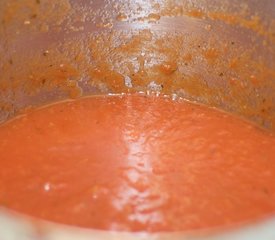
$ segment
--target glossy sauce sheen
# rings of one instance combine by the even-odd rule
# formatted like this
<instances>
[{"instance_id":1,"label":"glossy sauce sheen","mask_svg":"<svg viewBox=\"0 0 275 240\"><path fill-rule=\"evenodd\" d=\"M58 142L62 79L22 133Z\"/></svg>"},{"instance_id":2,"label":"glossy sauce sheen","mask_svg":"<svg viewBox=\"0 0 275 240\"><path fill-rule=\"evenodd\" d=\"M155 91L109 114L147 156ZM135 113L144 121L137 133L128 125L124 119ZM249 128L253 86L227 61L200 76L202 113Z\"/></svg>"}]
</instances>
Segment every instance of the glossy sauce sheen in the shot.
<instances>
[{"instance_id":1,"label":"glossy sauce sheen","mask_svg":"<svg viewBox=\"0 0 275 240\"><path fill-rule=\"evenodd\" d=\"M53 105L30 112L0 127L0 203L5 206L37 217L62 223L92 228L125 231L171 231L197 229L229 225L262 217L275 212L275 137L233 116L199 105L157 97L131 96L110 96L108 97L92 97Z\"/></svg>"}]
</instances>

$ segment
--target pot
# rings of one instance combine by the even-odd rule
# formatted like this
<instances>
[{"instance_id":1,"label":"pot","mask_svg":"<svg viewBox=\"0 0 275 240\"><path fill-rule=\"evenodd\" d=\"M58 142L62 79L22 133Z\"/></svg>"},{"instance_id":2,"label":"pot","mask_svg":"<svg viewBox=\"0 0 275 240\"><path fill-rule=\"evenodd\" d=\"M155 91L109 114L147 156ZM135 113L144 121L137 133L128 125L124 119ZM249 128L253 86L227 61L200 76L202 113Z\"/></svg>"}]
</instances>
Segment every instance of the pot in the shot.
<instances>
[{"instance_id":1,"label":"pot","mask_svg":"<svg viewBox=\"0 0 275 240\"><path fill-rule=\"evenodd\" d=\"M174 98L182 98L215 107L240 116L275 133L275 43L275 0L258 1L254 0L231 1L227 0L220 1L212 0L197 1L159 0L128 0L124 1L106 0L102 1L68 0L55 1L39 0L10 1L2 0L0 7L0 121L5 122L28 109L67 99L91 95L131 93L138 92L157 95L168 95ZM4 240L19 239L43 239L47 240L74 239L195 239L205 240L248 239L275 239L275 218L271 216L254 222L244 223L224 229L209 230L194 232L160 233L156 234L111 232L70 227L37 219L17 213L2 207L0 213L0 238Z\"/></svg>"}]
</instances>

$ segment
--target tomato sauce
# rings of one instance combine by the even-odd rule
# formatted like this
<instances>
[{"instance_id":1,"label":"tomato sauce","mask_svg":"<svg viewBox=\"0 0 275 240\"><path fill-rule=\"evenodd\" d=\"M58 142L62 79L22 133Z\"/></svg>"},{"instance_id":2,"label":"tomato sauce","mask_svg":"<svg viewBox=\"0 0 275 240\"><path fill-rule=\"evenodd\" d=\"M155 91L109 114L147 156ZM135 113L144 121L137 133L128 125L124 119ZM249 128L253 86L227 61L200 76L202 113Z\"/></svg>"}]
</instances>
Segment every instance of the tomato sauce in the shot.
<instances>
[{"instance_id":1,"label":"tomato sauce","mask_svg":"<svg viewBox=\"0 0 275 240\"><path fill-rule=\"evenodd\" d=\"M189 103L182 100L176 101L162 97L150 97L134 95L123 96L99 96L59 103L32 111L0 126L0 205L40 218L70 225L107 230L130 231L146 231L150 232L190 230L223 226L252 220L266 216L275 212L275 137L251 124L228 114L203 106Z\"/></svg>"}]
</instances>

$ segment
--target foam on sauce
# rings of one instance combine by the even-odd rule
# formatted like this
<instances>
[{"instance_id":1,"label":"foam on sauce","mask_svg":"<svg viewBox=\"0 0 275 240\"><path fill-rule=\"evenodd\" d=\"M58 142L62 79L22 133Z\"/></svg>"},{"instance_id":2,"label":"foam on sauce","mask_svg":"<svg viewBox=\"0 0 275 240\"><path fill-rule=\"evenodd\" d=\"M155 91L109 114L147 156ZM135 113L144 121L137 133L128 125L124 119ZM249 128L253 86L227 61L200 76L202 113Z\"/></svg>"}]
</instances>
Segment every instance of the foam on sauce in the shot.
<instances>
[{"instance_id":1,"label":"foam on sauce","mask_svg":"<svg viewBox=\"0 0 275 240\"><path fill-rule=\"evenodd\" d=\"M109 230L130 231L146 231L150 232L188 230L225 226L264 217L275 212L275 138L267 132L228 114L199 105L192 104L182 100L176 101L162 97L149 97L133 95L123 96L98 96L60 103L30 112L1 126L0 131L0 203L6 207L44 219L77 226Z\"/></svg>"}]
</instances>

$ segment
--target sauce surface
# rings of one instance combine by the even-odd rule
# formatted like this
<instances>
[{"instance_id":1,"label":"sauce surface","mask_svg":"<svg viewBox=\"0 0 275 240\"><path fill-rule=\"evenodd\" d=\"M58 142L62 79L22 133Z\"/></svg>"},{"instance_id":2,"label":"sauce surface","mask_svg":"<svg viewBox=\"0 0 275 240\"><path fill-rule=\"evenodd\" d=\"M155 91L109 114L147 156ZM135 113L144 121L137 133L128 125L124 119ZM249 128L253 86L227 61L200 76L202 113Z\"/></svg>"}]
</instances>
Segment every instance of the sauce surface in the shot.
<instances>
[{"instance_id":1,"label":"sauce surface","mask_svg":"<svg viewBox=\"0 0 275 240\"><path fill-rule=\"evenodd\" d=\"M67 224L99 229L125 231L146 231L150 232L187 230L223 226L264 217L275 212L275 137L240 119L216 110L182 101L173 101L169 98L137 96L123 96L93 97L60 103L30 112L1 126L0 131L0 205L41 218Z\"/></svg>"}]
</instances>

